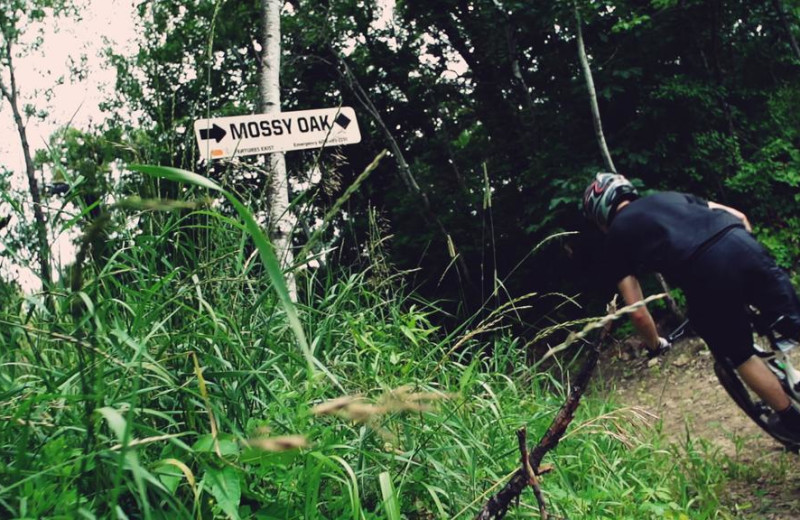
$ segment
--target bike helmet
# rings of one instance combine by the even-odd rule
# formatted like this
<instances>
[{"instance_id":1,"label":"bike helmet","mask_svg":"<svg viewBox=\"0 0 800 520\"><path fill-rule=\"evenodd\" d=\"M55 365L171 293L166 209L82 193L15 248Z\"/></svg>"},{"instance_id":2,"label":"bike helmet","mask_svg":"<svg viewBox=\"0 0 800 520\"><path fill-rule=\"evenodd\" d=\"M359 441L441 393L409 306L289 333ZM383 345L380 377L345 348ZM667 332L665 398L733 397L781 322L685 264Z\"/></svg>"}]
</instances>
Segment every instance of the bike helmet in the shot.
<instances>
[{"instance_id":1,"label":"bike helmet","mask_svg":"<svg viewBox=\"0 0 800 520\"><path fill-rule=\"evenodd\" d=\"M594 181L589 185L584 194L583 203L583 210L586 217L600 226L608 226L619 203L625 200L632 200L638 198L638 192L623 175L602 172L597 174Z\"/></svg>"}]
</instances>

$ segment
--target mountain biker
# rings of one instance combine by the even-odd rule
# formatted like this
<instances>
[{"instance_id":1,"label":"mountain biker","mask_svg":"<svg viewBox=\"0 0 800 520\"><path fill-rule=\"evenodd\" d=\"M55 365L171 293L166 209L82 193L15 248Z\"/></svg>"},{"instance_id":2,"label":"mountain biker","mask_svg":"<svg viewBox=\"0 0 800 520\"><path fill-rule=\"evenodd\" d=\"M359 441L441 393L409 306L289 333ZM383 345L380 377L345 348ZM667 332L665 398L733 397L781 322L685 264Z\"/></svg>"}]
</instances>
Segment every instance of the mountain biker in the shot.
<instances>
[{"instance_id":1,"label":"mountain biker","mask_svg":"<svg viewBox=\"0 0 800 520\"><path fill-rule=\"evenodd\" d=\"M635 275L660 271L671 283L684 290L693 327L704 340L715 357L729 359L745 383L775 411L769 418L769 424L778 435L792 441L800 441L800 413L785 393L776 377L755 353L746 307L749 303L766 315L777 331L785 336L800 340L800 302L786 275L775 263L765 250L750 234L751 228L746 216L738 210L688 194L662 191L642 198L625 176L599 172L584 193L583 208L585 216L596 224L605 235L604 272L616 284L626 304L631 305L643 299L641 287ZM642 306L631 314L632 321L651 354L657 355L666 351L671 345L660 335L647 308Z\"/></svg>"}]
</instances>

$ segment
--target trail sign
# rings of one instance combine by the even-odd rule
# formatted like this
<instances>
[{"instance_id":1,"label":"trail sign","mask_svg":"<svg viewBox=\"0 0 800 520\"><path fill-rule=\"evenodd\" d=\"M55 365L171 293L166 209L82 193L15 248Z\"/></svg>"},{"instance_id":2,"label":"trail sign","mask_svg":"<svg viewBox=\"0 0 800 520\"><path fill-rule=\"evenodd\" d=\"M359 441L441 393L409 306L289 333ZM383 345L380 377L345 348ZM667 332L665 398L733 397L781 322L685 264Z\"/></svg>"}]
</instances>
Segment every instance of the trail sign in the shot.
<instances>
[{"instance_id":1,"label":"trail sign","mask_svg":"<svg viewBox=\"0 0 800 520\"><path fill-rule=\"evenodd\" d=\"M201 155L205 160L286 151L306 149L357 143L361 141L361 136L354 110L350 107L335 108L248 115L196 120L194 124L195 135Z\"/></svg>"}]
</instances>

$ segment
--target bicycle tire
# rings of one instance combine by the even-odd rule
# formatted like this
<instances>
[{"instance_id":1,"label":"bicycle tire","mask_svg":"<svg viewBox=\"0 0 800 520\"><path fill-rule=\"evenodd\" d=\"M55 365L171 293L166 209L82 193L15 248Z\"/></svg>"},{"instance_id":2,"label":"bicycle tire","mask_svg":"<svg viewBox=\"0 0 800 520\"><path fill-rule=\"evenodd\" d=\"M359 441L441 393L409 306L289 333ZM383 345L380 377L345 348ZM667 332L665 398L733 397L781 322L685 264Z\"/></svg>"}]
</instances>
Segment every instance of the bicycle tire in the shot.
<instances>
[{"instance_id":1,"label":"bicycle tire","mask_svg":"<svg viewBox=\"0 0 800 520\"><path fill-rule=\"evenodd\" d=\"M746 413L751 420L774 439L790 450L796 452L800 449L800 444L787 441L775 435L771 430L768 424L767 419L773 412L767 405L760 401L754 401L750 393L736 371L727 360L721 361L717 360L714 364L714 372L720 383L739 408Z\"/></svg>"}]
</instances>

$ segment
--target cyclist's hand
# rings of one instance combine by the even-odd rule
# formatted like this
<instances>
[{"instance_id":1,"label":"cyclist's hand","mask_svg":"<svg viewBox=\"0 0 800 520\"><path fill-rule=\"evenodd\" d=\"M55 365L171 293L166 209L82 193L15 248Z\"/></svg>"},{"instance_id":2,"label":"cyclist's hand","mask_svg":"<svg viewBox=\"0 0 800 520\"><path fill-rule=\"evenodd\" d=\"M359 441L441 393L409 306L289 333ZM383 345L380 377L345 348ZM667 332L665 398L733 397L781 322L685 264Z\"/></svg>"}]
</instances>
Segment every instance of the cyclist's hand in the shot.
<instances>
[{"instance_id":1,"label":"cyclist's hand","mask_svg":"<svg viewBox=\"0 0 800 520\"><path fill-rule=\"evenodd\" d=\"M647 354L648 360L665 354L672 348L672 344L666 339L662 337L659 337L659 344L657 348L653 350L648 348L648 352Z\"/></svg>"},{"instance_id":2,"label":"cyclist's hand","mask_svg":"<svg viewBox=\"0 0 800 520\"><path fill-rule=\"evenodd\" d=\"M740 211L735 209L712 201L708 201L708 207L713 210L714 209L720 209L728 212L740 220L741 220L743 225L748 232L752 233L752 228L750 223L746 215Z\"/></svg>"}]
</instances>

